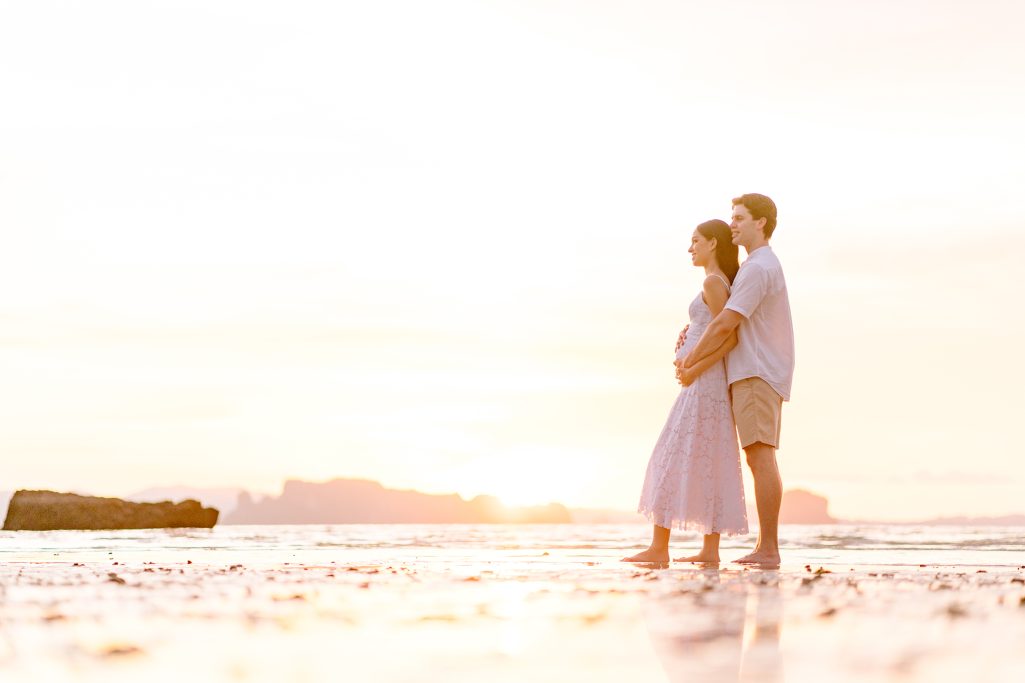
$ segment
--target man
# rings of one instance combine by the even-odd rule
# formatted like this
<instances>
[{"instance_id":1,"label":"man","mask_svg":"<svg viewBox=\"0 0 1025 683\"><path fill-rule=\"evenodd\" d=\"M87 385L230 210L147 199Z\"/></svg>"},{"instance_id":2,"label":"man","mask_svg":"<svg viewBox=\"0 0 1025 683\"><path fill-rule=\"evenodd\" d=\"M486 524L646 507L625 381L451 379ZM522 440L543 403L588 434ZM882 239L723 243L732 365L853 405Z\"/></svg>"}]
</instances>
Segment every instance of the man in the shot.
<instances>
[{"instance_id":1,"label":"man","mask_svg":"<svg viewBox=\"0 0 1025 683\"><path fill-rule=\"evenodd\" d=\"M708 326L695 348L677 363L678 368L690 368L720 347L736 329L740 343L727 356L727 377L738 434L754 479L760 531L755 551L735 561L744 564L778 565L780 561L778 542L778 521L783 489L774 451L779 447L782 402L789 400L795 359L793 329L787 290L780 263L768 243L776 226L777 209L771 198L760 194L745 194L734 199L731 230L733 244L744 247L748 255L735 278L730 296L723 310Z\"/></svg>"}]
</instances>

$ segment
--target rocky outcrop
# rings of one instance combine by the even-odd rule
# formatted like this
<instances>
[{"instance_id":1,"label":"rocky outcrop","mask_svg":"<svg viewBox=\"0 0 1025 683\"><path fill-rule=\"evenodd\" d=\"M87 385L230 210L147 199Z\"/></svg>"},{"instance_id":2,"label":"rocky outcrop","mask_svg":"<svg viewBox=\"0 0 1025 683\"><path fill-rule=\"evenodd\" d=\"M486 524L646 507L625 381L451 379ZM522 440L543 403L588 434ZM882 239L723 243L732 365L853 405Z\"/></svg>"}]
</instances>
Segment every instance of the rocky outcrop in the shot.
<instances>
[{"instance_id":1,"label":"rocky outcrop","mask_svg":"<svg viewBox=\"0 0 1025 683\"><path fill-rule=\"evenodd\" d=\"M290 480L285 483L282 495L254 501L248 493L241 494L235 511L225 517L224 524L281 524L416 523L569 523L571 519L567 509L559 504L531 507L507 507L496 498L489 496L478 496L468 501L456 494L438 495L411 490L388 489L376 481L352 479L337 479L320 483Z\"/></svg>"},{"instance_id":2,"label":"rocky outcrop","mask_svg":"<svg viewBox=\"0 0 1025 683\"><path fill-rule=\"evenodd\" d=\"M782 499L779 522L783 524L833 524L837 522L836 518L831 517L828 511L828 500L824 497L799 488L784 492Z\"/></svg>"},{"instance_id":3,"label":"rocky outcrop","mask_svg":"<svg viewBox=\"0 0 1025 683\"><path fill-rule=\"evenodd\" d=\"M52 530L129 529L186 527L212 528L217 523L218 511L213 508L205 508L196 500L188 500L178 503L167 501L156 503L134 503L115 498L106 498L48 491L18 490L10 500L3 530Z\"/></svg>"}]
</instances>

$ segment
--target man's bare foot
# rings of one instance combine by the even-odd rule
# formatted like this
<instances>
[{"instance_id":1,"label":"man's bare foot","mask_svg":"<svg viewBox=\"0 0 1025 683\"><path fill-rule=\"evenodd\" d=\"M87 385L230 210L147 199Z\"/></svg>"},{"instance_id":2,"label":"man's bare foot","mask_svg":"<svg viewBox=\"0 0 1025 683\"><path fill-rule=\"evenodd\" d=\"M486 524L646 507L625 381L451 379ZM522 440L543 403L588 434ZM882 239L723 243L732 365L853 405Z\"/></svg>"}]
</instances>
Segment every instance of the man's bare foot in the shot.
<instances>
[{"instance_id":1,"label":"man's bare foot","mask_svg":"<svg viewBox=\"0 0 1025 683\"><path fill-rule=\"evenodd\" d=\"M698 553L698 554L686 557L682 557L674 559L674 562L686 562L708 564L720 564L720 559L718 555L707 554L703 553Z\"/></svg>"},{"instance_id":2,"label":"man's bare foot","mask_svg":"<svg viewBox=\"0 0 1025 683\"><path fill-rule=\"evenodd\" d=\"M667 548L661 549L653 549L649 547L647 550L632 556L623 558L621 561L628 562L639 562L665 564L669 563L669 553Z\"/></svg>"},{"instance_id":3,"label":"man's bare foot","mask_svg":"<svg viewBox=\"0 0 1025 683\"><path fill-rule=\"evenodd\" d=\"M742 564L779 567L781 559L778 553L773 553L757 550L732 562Z\"/></svg>"}]
</instances>

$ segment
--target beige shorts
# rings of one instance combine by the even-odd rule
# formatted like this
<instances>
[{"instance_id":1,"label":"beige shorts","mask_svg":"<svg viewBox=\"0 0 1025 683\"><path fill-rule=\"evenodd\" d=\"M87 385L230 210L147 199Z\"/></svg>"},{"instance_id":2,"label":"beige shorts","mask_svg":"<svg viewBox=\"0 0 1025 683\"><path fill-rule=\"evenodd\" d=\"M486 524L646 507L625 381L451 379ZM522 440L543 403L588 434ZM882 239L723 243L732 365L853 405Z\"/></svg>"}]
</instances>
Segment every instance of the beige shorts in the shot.
<instances>
[{"instance_id":1,"label":"beige shorts","mask_svg":"<svg viewBox=\"0 0 1025 683\"><path fill-rule=\"evenodd\" d=\"M779 449L781 421L782 398L769 384L759 377L752 377L740 380L730 385L733 412L742 449L758 441Z\"/></svg>"}]
</instances>

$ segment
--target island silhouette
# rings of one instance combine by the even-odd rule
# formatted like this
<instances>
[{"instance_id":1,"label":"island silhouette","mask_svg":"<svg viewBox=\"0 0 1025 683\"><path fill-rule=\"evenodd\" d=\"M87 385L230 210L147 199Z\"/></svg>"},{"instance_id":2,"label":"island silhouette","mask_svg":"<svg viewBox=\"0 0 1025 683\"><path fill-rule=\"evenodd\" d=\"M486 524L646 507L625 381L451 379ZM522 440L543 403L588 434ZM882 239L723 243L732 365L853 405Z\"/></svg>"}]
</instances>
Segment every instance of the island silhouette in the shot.
<instances>
[{"instance_id":1,"label":"island silhouette","mask_svg":"<svg viewBox=\"0 0 1025 683\"><path fill-rule=\"evenodd\" d=\"M340 478L321 483L292 480L286 481L281 495L256 501L247 491L239 495L236 507L225 517L224 524L389 523L568 523L572 520L566 507L556 502L541 506L521 507L506 506L497 497L481 495L467 501L457 494L430 494L412 490L387 489L377 481Z\"/></svg>"},{"instance_id":2,"label":"island silhouette","mask_svg":"<svg viewBox=\"0 0 1025 683\"><path fill-rule=\"evenodd\" d=\"M642 515L628 510L600 508L571 508L556 502L545 505L525 507L506 506L498 497L483 495L467 500L456 494L438 494L389 488L372 479L336 478L325 482L312 482L294 479L287 480L280 495L258 495L240 487L196 487L181 485L152 487L124 496L125 501L150 502L196 500L222 511L218 524L271 524L424 523L648 523ZM838 519L829 514L827 497L802 489L784 491L780 520L781 524L872 524L986 526L1025 526L1025 514L982 517L957 516L903 522ZM0 491L0 510L6 510L13 491ZM749 520L756 525L758 516L752 506L748 511Z\"/></svg>"}]
</instances>

